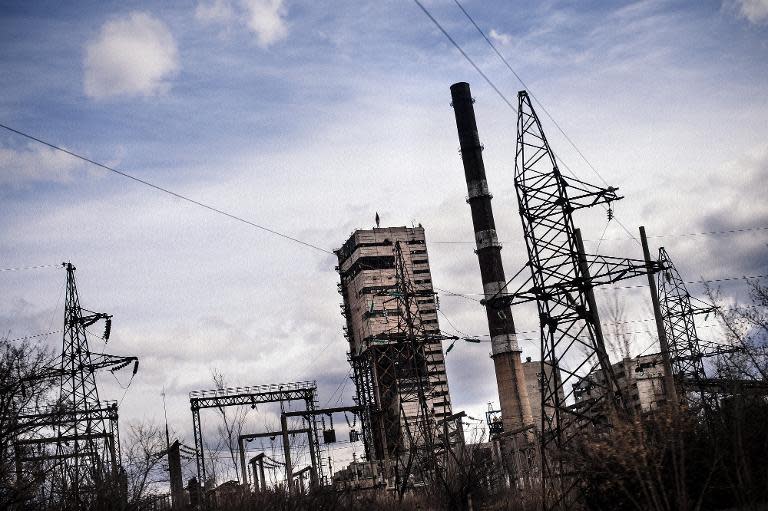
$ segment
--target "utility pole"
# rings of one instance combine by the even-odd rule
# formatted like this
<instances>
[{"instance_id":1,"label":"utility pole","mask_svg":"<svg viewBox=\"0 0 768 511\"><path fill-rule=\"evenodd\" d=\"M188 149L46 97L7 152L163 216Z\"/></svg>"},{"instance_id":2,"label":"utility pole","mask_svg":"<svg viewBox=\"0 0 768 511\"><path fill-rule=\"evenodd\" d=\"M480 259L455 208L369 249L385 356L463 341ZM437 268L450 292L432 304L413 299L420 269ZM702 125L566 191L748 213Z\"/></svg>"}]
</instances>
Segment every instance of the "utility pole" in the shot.
<instances>
[{"instance_id":1,"label":"utility pole","mask_svg":"<svg viewBox=\"0 0 768 511\"><path fill-rule=\"evenodd\" d=\"M664 326L664 321L661 311L658 292L654 275L650 271L647 275L652 304L664 371L664 383L666 399L674 409L678 409L679 403L675 381L672 367L670 350ZM644 258L649 268L652 263L644 225L639 228Z\"/></svg>"}]
</instances>

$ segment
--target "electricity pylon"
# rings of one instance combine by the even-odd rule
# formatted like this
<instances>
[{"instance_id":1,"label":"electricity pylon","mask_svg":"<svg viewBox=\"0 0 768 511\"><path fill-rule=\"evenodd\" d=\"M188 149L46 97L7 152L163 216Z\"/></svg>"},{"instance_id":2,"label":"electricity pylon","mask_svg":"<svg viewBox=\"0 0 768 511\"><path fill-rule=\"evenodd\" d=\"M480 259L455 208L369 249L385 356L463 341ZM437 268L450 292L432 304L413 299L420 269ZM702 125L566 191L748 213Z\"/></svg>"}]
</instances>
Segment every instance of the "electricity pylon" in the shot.
<instances>
[{"instance_id":1,"label":"electricity pylon","mask_svg":"<svg viewBox=\"0 0 768 511\"><path fill-rule=\"evenodd\" d=\"M76 268L70 263L66 263L67 278L62 351L59 367L43 367L33 379L59 379L59 401L52 409L32 411L24 414L24 420L41 428L50 428L55 432L53 436L17 440L19 445L55 444L55 453L26 459L54 461L50 482L50 500L66 509L79 509L91 506L95 501L118 498L117 479L120 466L119 432L117 425L117 403L101 401L95 377L95 371L106 369L114 372L134 363L133 374L138 370L138 358L100 354L92 354L89 348L87 328L100 321L106 322L102 339L108 340L111 329L111 315L90 311L81 307L74 274Z\"/></svg>"},{"instance_id":2,"label":"electricity pylon","mask_svg":"<svg viewBox=\"0 0 768 511\"><path fill-rule=\"evenodd\" d=\"M703 359L706 355L700 344L694 319L696 314L707 314L716 310L715 306L705 303L695 306L683 280L664 247L659 248L659 262L664 269L657 276L660 311L663 318L664 329L669 347L672 370L676 384L680 390L680 397L688 406L696 411L707 411L710 405L704 383L706 376Z\"/></svg>"},{"instance_id":3,"label":"electricity pylon","mask_svg":"<svg viewBox=\"0 0 768 511\"><path fill-rule=\"evenodd\" d=\"M544 509L570 509L579 499L579 476L568 461L568 454L572 440L586 427L608 425L614 414L626 408L606 351L593 291L595 286L642 275L655 270L641 260L585 254L580 232L574 225L572 213L576 210L602 204L609 205L620 198L613 187L602 188L562 175L527 93L523 90L519 93L515 171L515 183L531 275L515 292L503 290L487 301L490 306L536 301L540 319L542 372L540 378L542 417L541 431L542 495ZM573 389L586 378L588 382L589 395L576 396Z\"/></svg>"}]
</instances>

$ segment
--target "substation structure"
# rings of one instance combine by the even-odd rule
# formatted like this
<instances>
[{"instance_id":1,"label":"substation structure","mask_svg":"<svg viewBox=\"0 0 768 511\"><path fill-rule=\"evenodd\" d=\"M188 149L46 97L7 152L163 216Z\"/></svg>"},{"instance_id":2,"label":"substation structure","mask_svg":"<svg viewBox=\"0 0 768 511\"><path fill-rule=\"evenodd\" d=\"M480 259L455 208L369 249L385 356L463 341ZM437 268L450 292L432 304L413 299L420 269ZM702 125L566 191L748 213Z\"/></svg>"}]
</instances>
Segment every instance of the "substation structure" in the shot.
<instances>
[{"instance_id":1,"label":"substation structure","mask_svg":"<svg viewBox=\"0 0 768 511\"><path fill-rule=\"evenodd\" d=\"M310 451L311 466L315 466L318 455L312 444L312 436L313 430L309 428L295 429L286 429L284 438L282 430L257 433L243 434L238 436L238 446L240 459L242 480L243 484L248 483L249 473L246 467L246 458L247 442L261 438L275 438L280 437L283 441L284 452L290 457L290 442L287 435L293 436L306 434ZM262 452L251 458L247 463L251 468L250 476L254 491L258 491L266 489L266 481L264 475L264 469L265 453ZM296 475L286 469L286 480L291 480Z\"/></svg>"},{"instance_id":2,"label":"substation structure","mask_svg":"<svg viewBox=\"0 0 768 511\"><path fill-rule=\"evenodd\" d=\"M378 467L376 472L383 474L387 485L402 494L416 481L424 481L435 468L434 462L438 451L445 448L441 424L453 420L442 345L443 336L440 332L423 228L394 227L355 231L346 243L336 251L339 261L338 269L341 280L339 291L343 297L342 311L347 323L345 330L350 346L349 357L356 386L356 402L360 409L366 461Z\"/></svg>"},{"instance_id":3,"label":"substation structure","mask_svg":"<svg viewBox=\"0 0 768 511\"><path fill-rule=\"evenodd\" d=\"M41 367L31 376L22 380L20 399L25 400L27 394L46 382L58 380L58 399L52 404L38 404L20 409L11 420L15 434L13 442L16 466L17 486L35 488L39 498L45 499L49 505L58 505L65 508L79 508L98 502L119 502L125 498L120 489L122 473L120 451L117 402L100 400L95 373L102 370L114 372L133 364L133 377L138 369L138 359L134 357L91 353L87 336L94 335L86 329L100 321L104 321L104 332L101 337L106 344L111 332L112 315L87 310L81 306L75 279L75 267L70 263L64 263L67 275L62 352L58 366Z\"/></svg>"},{"instance_id":4,"label":"substation structure","mask_svg":"<svg viewBox=\"0 0 768 511\"><path fill-rule=\"evenodd\" d=\"M312 486L317 485L319 480L323 478L322 464L318 462L319 442L315 417L312 413L316 408L317 400L317 387L315 382L306 381L300 382L208 390L204 391L194 391L190 393L190 404L192 413L198 480L204 488L207 480L204 450L204 443L200 420L200 410L213 408L220 409L236 406L255 406L265 403L278 403L303 402L307 416L304 429L308 430L309 446L312 461L310 478ZM286 452L286 465L290 465L290 447L288 439L287 427L284 427L284 445ZM241 471L246 474L244 450L241 459ZM286 473L287 484L291 486L291 473ZM255 438L254 434L245 436Z\"/></svg>"},{"instance_id":5,"label":"substation structure","mask_svg":"<svg viewBox=\"0 0 768 511\"><path fill-rule=\"evenodd\" d=\"M339 413L350 412L356 414L361 414L365 409L361 406L343 406L329 408L311 409L283 412L281 415L281 434L283 441L286 478L288 482L290 492L296 492L293 480L300 472L294 473L291 458L289 439L288 418L293 417L302 417L305 423L316 424L316 417L326 415L330 417L335 413ZM336 441L334 429L324 430L324 439L325 443L333 443ZM319 451L315 454L310 443L310 455L312 458L312 467L316 464L315 460L319 455ZM316 484L317 478L313 478L310 483L314 486ZM303 493L303 478L298 481L302 486L300 489ZM304 431L311 435L311 430L298 430L297 432ZM322 466L322 462L318 465ZM333 474L330 474L332 479Z\"/></svg>"}]
</instances>

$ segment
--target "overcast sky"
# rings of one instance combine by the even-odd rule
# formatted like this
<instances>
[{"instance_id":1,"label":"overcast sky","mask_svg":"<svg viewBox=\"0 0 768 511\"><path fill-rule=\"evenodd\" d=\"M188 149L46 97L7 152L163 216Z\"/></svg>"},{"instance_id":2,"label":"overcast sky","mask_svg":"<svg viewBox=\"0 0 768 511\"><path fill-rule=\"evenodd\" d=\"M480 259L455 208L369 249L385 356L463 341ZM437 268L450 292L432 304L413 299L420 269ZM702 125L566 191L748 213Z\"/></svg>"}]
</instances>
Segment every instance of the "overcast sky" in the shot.
<instances>
[{"instance_id":1,"label":"overcast sky","mask_svg":"<svg viewBox=\"0 0 768 511\"><path fill-rule=\"evenodd\" d=\"M377 211L384 225L424 224L435 286L475 297L482 289L472 242L473 234L448 87L459 80L471 83L507 275L514 274L526 260L513 184L516 115L413 2L218 0L180 5L152 2L2 2L0 17L0 122L233 214L328 250L338 248L355 228L371 228ZM607 2L496 2L467 0L464 6L600 175L627 197L615 206L617 219L607 224L604 210L577 213L576 222L590 241L604 237L600 252L641 257L640 249L618 222L633 232L645 224L655 251L663 243L687 280L727 278L767 273L767 229L724 235L678 236L682 234L768 226L768 2L764 0ZM317 379L322 403L352 403L334 256L236 222L0 129L0 269L74 262L83 306L115 315L109 353L139 355L142 366L121 404L121 421L162 420L162 386L166 387L170 425L192 444L188 392L212 387L211 370L219 369L233 386ZM65 272L58 268L0 272L0 330L13 338L61 329ZM453 407L480 419L488 401L497 401L489 344L458 344L447 357ZM521 86L451 0L430 0L423 3L513 104ZM440 292L441 310L457 329L472 335L488 334L479 303ZM600 179L545 115L539 112L553 148L580 178L599 184ZM646 288L600 291L601 304L619 296L632 320L650 317ZM525 356L539 355L534 305L514 311ZM125 392L109 374L101 377L102 397L120 399ZM724 294L739 298L743 284L723 282ZM275 419L267 410L254 416L254 430ZM37 340L60 349L60 333ZM636 334L636 352L647 348L647 334ZM702 338L716 330L703 323ZM441 315L445 333L456 333Z\"/></svg>"}]
</instances>

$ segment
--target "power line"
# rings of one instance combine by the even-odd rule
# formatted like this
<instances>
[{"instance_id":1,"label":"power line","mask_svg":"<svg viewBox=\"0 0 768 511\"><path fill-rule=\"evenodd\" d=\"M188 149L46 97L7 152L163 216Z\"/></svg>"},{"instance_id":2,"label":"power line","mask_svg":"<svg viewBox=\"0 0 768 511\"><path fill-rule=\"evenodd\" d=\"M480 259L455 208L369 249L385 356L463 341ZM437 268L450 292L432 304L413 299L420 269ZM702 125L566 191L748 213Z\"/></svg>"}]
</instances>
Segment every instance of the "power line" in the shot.
<instances>
[{"instance_id":1,"label":"power line","mask_svg":"<svg viewBox=\"0 0 768 511\"><path fill-rule=\"evenodd\" d=\"M499 96L513 111L518 112L512 104L506 97L477 65L452 37L422 4L419 0L413 0L421 9L424 13L437 27L443 34L464 57L485 80L488 84Z\"/></svg>"},{"instance_id":2,"label":"power line","mask_svg":"<svg viewBox=\"0 0 768 511\"><path fill-rule=\"evenodd\" d=\"M14 342L43 337L46 337L52 334L59 333L63 331L61 330L48 331L50 332L31 335L16 338L12 339L0 339L4 342Z\"/></svg>"},{"instance_id":3,"label":"power line","mask_svg":"<svg viewBox=\"0 0 768 511\"><path fill-rule=\"evenodd\" d=\"M460 52L464 57L497 93L508 106L517 114L517 110L507 98L479 67L475 63L461 47L423 5L419 0L414 0L424 13L443 34ZM620 220L615 214L612 216L624 231L638 244L641 243L626 226ZM553 152L554 158L576 179L578 179L574 172L557 153ZM603 205L604 208L610 213L610 206ZM605 181L599 173L595 170L601 180Z\"/></svg>"},{"instance_id":4,"label":"power line","mask_svg":"<svg viewBox=\"0 0 768 511\"><path fill-rule=\"evenodd\" d=\"M643 318L643 319L609 322L601 322L601 325L606 326L653 322L656 318ZM459 337L458 340L463 340L472 339L467 342L477 342L479 338L483 337L488 338L491 334L485 334L471 335L459 330L449 321L452 327L464 337ZM721 311L734 311L744 309L764 308L766 306L760 305L743 305L743 306L727 308L717 308ZM534 330L520 330L516 331L516 334L533 334L541 332L537 329L536 329ZM717 325L702 325L700 327L713 327ZM625 332L628 333L643 333L646 331L638 331L636 332ZM521 338L520 340L535 340L533 339ZM480 342L491 342L486 340L480 340ZM449 338L454 339L455 335Z\"/></svg>"},{"instance_id":5,"label":"power line","mask_svg":"<svg viewBox=\"0 0 768 511\"><path fill-rule=\"evenodd\" d=\"M437 287L433 287L434 290L441 291L446 293L450 296L460 297L468 300L478 302L478 303L482 300L480 300L467 295L469 294L464 294ZM480 296L485 296L481 294Z\"/></svg>"},{"instance_id":6,"label":"power line","mask_svg":"<svg viewBox=\"0 0 768 511\"><path fill-rule=\"evenodd\" d=\"M22 267L18 267L4 268L0 269L0 272L15 271L29 270L36 269L50 268L55 267L59 268L62 266L60 262L59 264L50 264L30 266Z\"/></svg>"},{"instance_id":7,"label":"power line","mask_svg":"<svg viewBox=\"0 0 768 511\"><path fill-rule=\"evenodd\" d=\"M505 57L501 53L478 25L458 0L453 0L456 4L492 49L499 58L517 79L556 127L559 131L592 170L607 187L608 183L565 132L549 112L539 100L532 92L530 88L522 79L512 67Z\"/></svg>"},{"instance_id":8,"label":"power line","mask_svg":"<svg viewBox=\"0 0 768 511\"><path fill-rule=\"evenodd\" d=\"M692 281L685 281L686 284L693 284L712 283L752 279L768 278L768 274L761 274L759 275L748 275L736 277L727 277L715 279L708 279ZM648 284L637 284L639 285L623 286L619 286L608 288L601 286L596 286L595 289L599 290L608 291L618 289L648 288ZM450 295L461 297L472 300L481 301L471 297L474 296L485 296L485 293L461 293L451 292Z\"/></svg>"},{"instance_id":9,"label":"power line","mask_svg":"<svg viewBox=\"0 0 768 511\"><path fill-rule=\"evenodd\" d=\"M3 124L0 124L1 127L9 131L58 151L62 152L78 159L149 187L221 215L272 234L305 246L328 254L333 254L333 252L297 238L256 223L184 195L170 190L112 167L63 148L26 133Z\"/></svg>"},{"instance_id":10,"label":"power line","mask_svg":"<svg viewBox=\"0 0 768 511\"><path fill-rule=\"evenodd\" d=\"M682 237L686 237L709 235L722 235L726 234L747 232L764 230L768 230L768 226L760 226L757 227L734 229L718 231L709 231L693 233L673 234L665 234L650 236L646 236L649 238Z\"/></svg>"},{"instance_id":11,"label":"power line","mask_svg":"<svg viewBox=\"0 0 768 511\"><path fill-rule=\"evenodd\" d=\"M744 228L716 231L709 231L689 233L671 233L646 236L650 239L655 238L692 237L699 236L712 236L734 234L768 230L768 226L759 226L757 227ZM437 241L428 241L427 244L476 244L476 241L462 241L441 240ZM634 239L629 237L623 238L605 238L601 241L628 241ZM584 242L595 242L599 240L585 239ZM504 240L499 242L506 243Z\"/></svg>"},{"instance_id":12,"label":"power line","mask_svg":"<svg viewBox=\"0 0 768 511\"><path fill-rule=\"evenodd\" d=\"M758 279L768 277L768 275L755 275L751 276L731 277L717 279L713 279L693 281L685 281L684 284L693 284L714 283L732 281L752 279ZM607 291L615 289L624 289L643 288L647 288L649 285L638 284L640 285L624 286L619 286L610 288L596 287L596 289Z\"/></svg>"}]
</instances>

